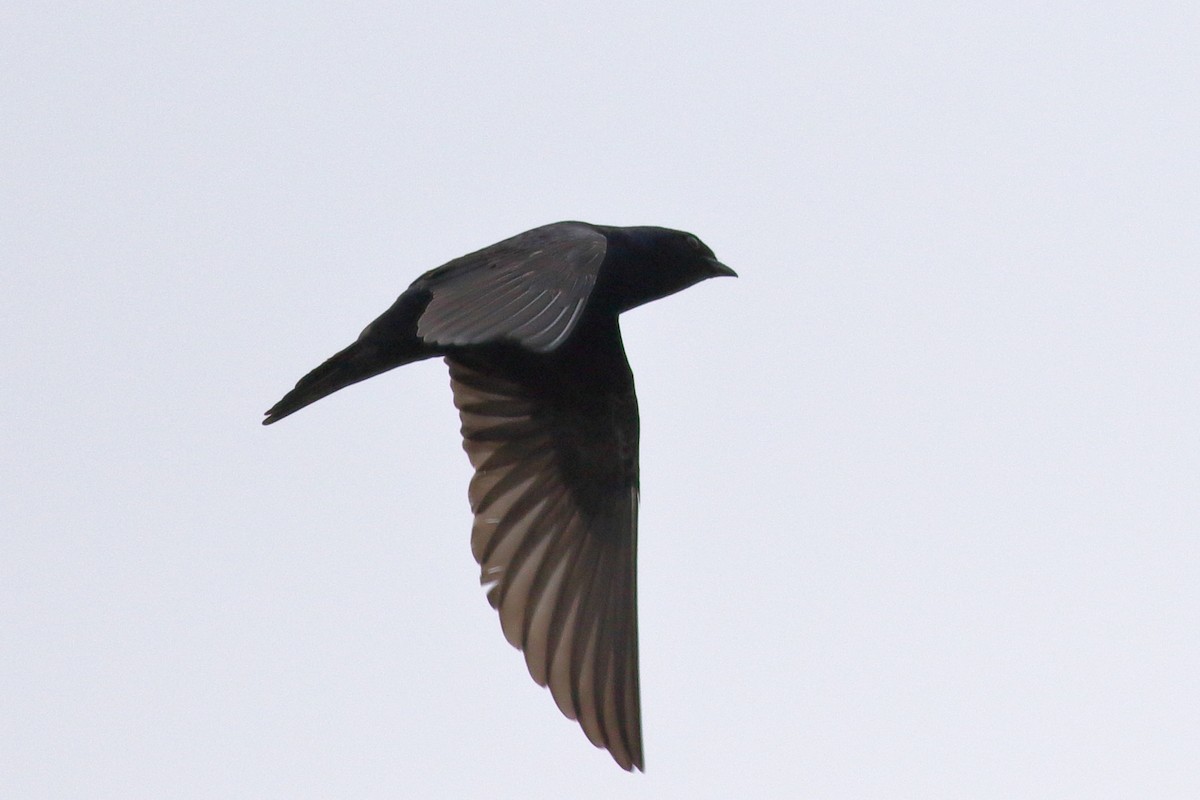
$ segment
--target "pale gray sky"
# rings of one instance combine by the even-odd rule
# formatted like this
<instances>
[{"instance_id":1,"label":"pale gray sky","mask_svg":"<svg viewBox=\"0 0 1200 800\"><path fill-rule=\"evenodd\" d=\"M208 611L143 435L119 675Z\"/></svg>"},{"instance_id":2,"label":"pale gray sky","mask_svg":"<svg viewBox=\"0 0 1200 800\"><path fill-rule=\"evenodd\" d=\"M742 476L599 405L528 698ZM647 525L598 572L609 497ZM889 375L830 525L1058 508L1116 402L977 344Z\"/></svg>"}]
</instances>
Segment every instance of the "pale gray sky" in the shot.
<instances>
[{"instance_id":1,"label":"pale gray sky","mask_svg":"<svg viewBox=\"0 0 1200 800\"><path fill-rule=\"evenodd\" d=\"M640 797L1193 798L1200 795L1200 221L1200 11L1194 3L1106 4L657 4L454 3L423 11L401 4L17 3L0 12L0 263L0 367L0 796L16 798ZM424 362L346 390L267 430L259 415L310 368L347 343L421 271L543 222L573 218L608 224L659 224L695 231L742 279L710 282L627 315L623 328L642 403L640 599L647 774L627 776L562 718L502 636L470 554L466 461L443 365Z\"/></svg>"}]
</instances>

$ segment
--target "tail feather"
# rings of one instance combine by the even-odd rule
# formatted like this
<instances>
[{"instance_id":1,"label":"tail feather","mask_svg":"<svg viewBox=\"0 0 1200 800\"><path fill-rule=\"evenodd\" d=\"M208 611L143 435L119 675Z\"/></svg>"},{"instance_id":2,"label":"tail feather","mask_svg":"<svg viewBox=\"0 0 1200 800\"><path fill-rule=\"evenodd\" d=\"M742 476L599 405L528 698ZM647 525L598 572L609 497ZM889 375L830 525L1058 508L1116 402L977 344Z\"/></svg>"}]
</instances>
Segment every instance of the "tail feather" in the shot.
<instances>
[{"instance_id":1,"label":"tail feather","mask_svg":"<svg viewBox=\"0 0 1200 800\"><path fill-rule=\"evenodd\" d=\"M334 355L302 378L291 391L267 411L263 424L269 425L338 390L399 366L437 354L424 345L415 334L416 317L428 298L405 293L392 308L369 326L356 342Z\"/></svg>"}]
</instances>

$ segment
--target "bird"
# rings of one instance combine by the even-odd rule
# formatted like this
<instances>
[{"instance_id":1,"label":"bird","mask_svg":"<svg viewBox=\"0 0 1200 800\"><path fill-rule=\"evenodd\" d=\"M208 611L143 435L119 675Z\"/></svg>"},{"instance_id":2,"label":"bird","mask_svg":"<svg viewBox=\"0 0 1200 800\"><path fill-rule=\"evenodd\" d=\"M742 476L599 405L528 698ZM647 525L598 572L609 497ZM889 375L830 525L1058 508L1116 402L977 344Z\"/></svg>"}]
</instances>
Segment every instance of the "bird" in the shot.
<instances>
[{"instance_id":1,"label":"bird","mask_svg":"<svg viewBox=\"0 0 1200 800\"><path fill-rule=\"evenodd\" d=\"M618 323L619 314L716 276L736 276L695 234L654 226L617 227L565 221L538 227L453 260L420 276L348 346L305 375L266 415L263 424L270 425L337 390L413 361L440 356L448 363L453 400L460 414L462 442L474 471L467 492L473 514L471 546L490 605L497 610L506 641L522 651L531 677L550 692L559 709L626 771L645 770L641 718L636 599L639 416L633 381Z\"/></svg>"}]
</instances>

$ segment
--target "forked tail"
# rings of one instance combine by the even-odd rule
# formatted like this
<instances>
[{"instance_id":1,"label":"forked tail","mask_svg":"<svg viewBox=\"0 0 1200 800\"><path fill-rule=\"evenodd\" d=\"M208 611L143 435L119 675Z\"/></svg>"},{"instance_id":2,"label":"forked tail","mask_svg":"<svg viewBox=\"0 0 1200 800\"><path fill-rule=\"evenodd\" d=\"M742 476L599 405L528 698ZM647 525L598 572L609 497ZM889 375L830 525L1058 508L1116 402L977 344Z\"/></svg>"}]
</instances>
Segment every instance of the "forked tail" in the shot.
<instances>
[{"instance_id":1,"label":"forked tail","mask_svg":"<svg viewBox=\"0 0 1200 800\"><path fill-rule=\"evenodd\" d=\"M428 298L406 293L386 312L365 330L356 342L334 355L302 378L291 391L267 411L263 424L269 425L340 389L402 365L435 355L435 351L425 346L415 334L416 319Z\"/></svg>"}]
</instances>

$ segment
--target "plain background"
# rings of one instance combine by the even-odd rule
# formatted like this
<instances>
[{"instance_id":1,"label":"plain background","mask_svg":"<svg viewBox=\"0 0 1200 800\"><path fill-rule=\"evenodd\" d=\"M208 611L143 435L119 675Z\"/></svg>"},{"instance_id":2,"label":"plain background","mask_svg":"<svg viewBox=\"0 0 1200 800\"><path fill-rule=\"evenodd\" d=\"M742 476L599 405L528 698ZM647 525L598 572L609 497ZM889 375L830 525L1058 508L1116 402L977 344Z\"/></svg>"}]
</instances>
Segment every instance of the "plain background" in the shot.
<instances>
[{"instance_id":1,"label":"plain background","mask_svg":"<svg viewBox=\"0 0 1200 800\"><path fill-rule=\"evenodd\" d=\"M0 266L0 432L0 796L11 798L647 797L1188 798L1200 797L1200 100L1200 10L1192 3L643 4L409 3L17 3L0 12ZM516 232L557 219L673 226L697 232L742 278L710 282L627 315L623 324L643 414L640 604L647 774L625 775L530 681L483 596L468 545L467 465L442 363L417 364L344 391L267 430L259 415L309 369L354 338L419 272Z\"/></svg>"}]
</instances>

